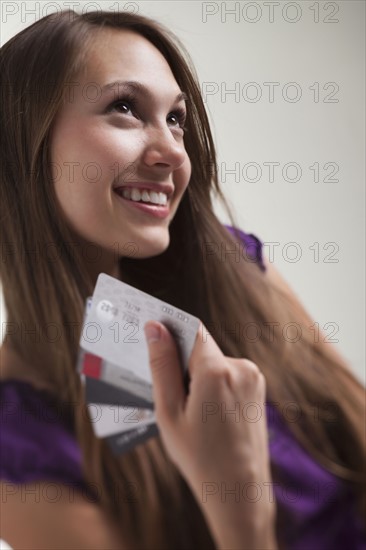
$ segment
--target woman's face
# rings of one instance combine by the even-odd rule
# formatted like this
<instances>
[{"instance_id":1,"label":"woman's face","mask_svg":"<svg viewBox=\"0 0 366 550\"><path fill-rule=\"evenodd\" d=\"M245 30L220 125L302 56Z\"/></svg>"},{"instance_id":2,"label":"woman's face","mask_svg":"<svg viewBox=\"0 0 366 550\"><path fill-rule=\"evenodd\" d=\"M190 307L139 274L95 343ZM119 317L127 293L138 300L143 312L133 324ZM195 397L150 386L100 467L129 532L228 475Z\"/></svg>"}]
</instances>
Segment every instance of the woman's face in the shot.
<instances>
[{"instance_id":1,"label":"woman's face","mask_svg":"<svg viewBox=\"0 0 366 550\"><path fill-rule=\"evenodd\" d=\"M71 227L80 239L101 249L103 258L114 262L100 266L101 270L110 270L120 256L133 254L137 259L161 254L169 246L169 227L189 182L191 171L191 164L184 145L184 132L182 128L186 106L180 89L165 58L148 40L136 33L129 31L103 30L90 48L84 73L67 87L67 100L58 114L52 131L51 157L56 196ZM149 201L157 201L161 204L155 205ZM132 201L141 198L143 202Z\"/></svg>"}]
</instances>

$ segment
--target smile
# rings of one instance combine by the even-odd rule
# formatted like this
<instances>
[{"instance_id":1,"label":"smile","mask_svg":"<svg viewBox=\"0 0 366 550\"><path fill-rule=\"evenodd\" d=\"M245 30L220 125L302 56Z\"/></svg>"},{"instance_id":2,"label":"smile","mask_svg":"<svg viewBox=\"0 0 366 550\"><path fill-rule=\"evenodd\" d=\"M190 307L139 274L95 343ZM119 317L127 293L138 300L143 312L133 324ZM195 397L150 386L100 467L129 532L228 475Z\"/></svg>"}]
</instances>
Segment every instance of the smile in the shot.
<instances>
[{"instance_id":1,"label":"smile","mask_svg":"<svg viewBox=\"0 0 366 550\"><path fill-rule=\"evenodd\" d=\"M150 192L149 195L163 195L164 200L166 204L155 204L151 202L145 202L143 193L141 193L136 189L131 190L118 188L120 189L114 191L118 198L123 204L125 207L132 208L135 210L139 210L141 213L156 217L162 219L168 217L170 209L166 202L168 197L163 193ZM130 191L130 198L127 197L127 191ZM140 198L138 198L136 191L140 194ZM156 198L154 197L148 197L151 198Z\"/></svg>"},{"instance_id":2,"label":"smile","mask_svg":"<svg viewBox=\"0 0 366 550\"><path fill-rule=\"evenodd\" d=\"M150 190L145 189L129 188L120 188L116 190L117 193L127 199L136 202L140 201L146 203L151 203L157 205L166 206L168 199L166 194L162 192L158 192Z\"/></svg>"}]
</instances>

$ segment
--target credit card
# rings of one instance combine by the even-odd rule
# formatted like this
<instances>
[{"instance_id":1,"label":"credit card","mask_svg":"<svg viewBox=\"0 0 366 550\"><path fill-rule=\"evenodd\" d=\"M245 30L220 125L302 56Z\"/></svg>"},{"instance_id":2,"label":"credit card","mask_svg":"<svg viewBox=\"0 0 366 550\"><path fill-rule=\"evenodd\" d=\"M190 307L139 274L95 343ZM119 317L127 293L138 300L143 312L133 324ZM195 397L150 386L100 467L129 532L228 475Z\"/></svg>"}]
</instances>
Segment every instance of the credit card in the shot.
<instances>
[{"instance_id":1,"label":"credit card","mask_svg":"<svg viewBox=\"0 0 366 550\"><path fill-rule=\"evenodd\" d=\"M155 416L151 409L153 408L151 387L148 401L129 392L128 387L131 377L127 376L124 380L126 388L116 387L99 379L102 372L110 372L113 366L99 357L91 355L80 348L77 365L77 369L81 376L84 385L85 395L94 432L97 437L106 439L115 454L121 454L130 450L136 445L142 443L149 438L158 434L158 428L155 422ZM92 297L87 297L84 315L84 324L92 302ZM125 413L121 419L120 410L120 404L124 404L122 411ZM118 371L119 379L117 385L121 384L122 376ZM100 405L109 405L109 411L101 407Z\"/></svg>"},{"instance_id":2,"label":"credit card","mask_svg":"<svg viewBox=\"0 0 366 550\"><path fill-rule=\"evenodd\" d=\"M94 389L101 394L108 391L108 396L112 392L115 396L116 402L120 404L133 400L140 407L153 409L153 404L152 385L135 377L129 371L125 371L117 366L99 357L89 353L80 348L78 362L78 370L80 374L87 376L90 382L86 387L88 401L93 401L93 395ZM108 399L107 403L111 403L109 396Z\"/></svg>"},{"instance_id":3,"label":"credit card","mask_svg":"<svg viewBox=\"0 0 366 550\"><path fill-rule=\"evenodd\" d=\"M95 403L88 404L89 413L95 435L99 438L102 438L113 435L117 435L121 433L135 430L141 428L141 426L150 425L155 423L155 415L153 411L139 408L131 404L122 406L116 405L111 405Z\"/></svg>"},{"instance_id":4,"label":"credit card","mask_svg":"<svg viewBox=\"0 0 366 550\"><path fill-rule=\"evenodd\" d=\"M126 405L132 402L136 407L154 410L154 404L150 401L148 401L125 389L114 385L112 383L92 377L87 372L85 375L85 397L87 402L104 404L119 405Z\"/></svg>"},{"instance_id":5,"label":"credit card","mask_svg":"<svg viewBox=\"0 0 366 550\"><path fill-rule=\"evenodd\" d=\"M144 324L149 320L157 320L165 324L174 336L180 361L187 377L188 363L195 341L200 321L195 317L165 302L105 274L100 274L92 297L87 298L77 368L84 382L85 395L96 436L106 440L114 453L120 454L129 450L160 432L155 420L151 376L147 343L143 329Z\"/></svg>"},{"instance_id":6,"label":"credit card","mask_svg":"<svg viewBox=\"0 0 366 550\"><path fill-rule=\"evenodd\" d=\"M135 446L143 443L152 437L156 436L160 433L156 424L151 425L144 425L137 429L110 436L105 438L113 453L119 455L132 450Z\"/></svg>"},{"instance_id":7,"label":"credit card","mask_svg":"<svg viewBox=\"0 0 366 550\"><path fill-rule=\"evenodd\" d=\"M126 377L126 388L116 387L99 379L101 372L109 373L113 365L96 356L90 354L79 348L77 367L84 385L85 395L94 432L97 437L106 439L115 454L126 452L149 438L158 434L158 428L155 422L155 416L153 412L152 392L150 387L149 401L128 392L128 383L131 377ZM92 297L87 297L84 314L84 325L92 302ZM123 404L123 416L120 415L120 404ZM101 407L108 404L109 410ZM119 372L119 384L122 377Z\"/></svg>"},{"instance_id":8,"label":"credit card","mask_svg":"<svg viewBox=\"0 0 366 550\"><path fill-rule=\"evenodd\" d=\"M150 320L156 320L164 324L172 333L176 343L180 362L184 370L188 371L188 362L195 342L200 320L190 314L108 275L101 273L98 277L91 304L83 328L80 340L80 346L83 350L103 359L108 363L119 367L122 374L130 373L135 385L146 382L152 387L152 381L147 343L143 329L145 323ZM109 381L111 375L107 375L103 380Z\"/></svg>"}]
</instances>

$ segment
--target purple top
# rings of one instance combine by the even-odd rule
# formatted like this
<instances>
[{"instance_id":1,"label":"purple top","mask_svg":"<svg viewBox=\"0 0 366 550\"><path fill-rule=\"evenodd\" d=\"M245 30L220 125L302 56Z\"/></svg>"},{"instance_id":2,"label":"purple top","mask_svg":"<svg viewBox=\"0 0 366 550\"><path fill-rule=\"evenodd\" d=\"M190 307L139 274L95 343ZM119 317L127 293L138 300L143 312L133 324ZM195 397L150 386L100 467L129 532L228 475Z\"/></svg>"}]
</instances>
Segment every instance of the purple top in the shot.
<instances>
[{"instance_id":1,"label":"purple top","mask_svg":"<svg viewBox=\"0 0 366 550\"><path fill-rule=\"evenodd\" d=\"M46 390L35 389L29 382L12 379L0 381L0 479L16 484L39 481L59 482L70 486L70 492L76 489L83 492L84 496L89 500L96 500L92 489L83 479L81 467L81 453L72 431L70 419L65 413L65 411Z\"/></svg>"},{"instance_id":2,"label":"purple top","mask_svg":"<svg viewBox=\"0 0 366 550\"><path fill-rule=\"evenodd\" d=\"M258 489L257 495L268 498L272 489L277 502L279 533L285 547L291 550L341 550L348 548L355 550L366 550L366 533L355 507L355 500L349 484L338 478L319 465L294 438L275 407L267 400L266 411L269 436L269 446L271 461L281 481L270 486L264 485ZM79 490L91 501L97 500L95 495L83 480L80 449L72 431L70 420L56 404L53 397L43 390L38 390L26 382L10 379L0 382L0 479L16 484L38 481L60 482ZM247 256L255 258L261 270L265 272L262 254L262 243L258 238L240 231L239 235L247 250ZM257 498L249 487L248 492L243 494L247 498Z\"/></svg>"}]
</instances>

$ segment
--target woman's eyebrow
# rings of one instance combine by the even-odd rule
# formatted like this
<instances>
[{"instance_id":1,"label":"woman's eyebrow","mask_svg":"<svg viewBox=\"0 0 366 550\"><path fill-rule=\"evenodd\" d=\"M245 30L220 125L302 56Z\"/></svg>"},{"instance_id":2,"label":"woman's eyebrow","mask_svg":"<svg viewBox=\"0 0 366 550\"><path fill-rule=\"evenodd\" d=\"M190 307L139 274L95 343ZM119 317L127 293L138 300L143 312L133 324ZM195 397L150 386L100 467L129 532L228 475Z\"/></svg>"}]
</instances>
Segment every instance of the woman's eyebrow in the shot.
<instances>
[{"instance_id":1,"label":"woman's eyebrow","mask_svg":"<svg viewBox=\"0 0 366 550\"><path fill-rule=\"evenodd\" d=\"M141 95L150 96L152 95L148 87L140 82L136 81L126 81L116 80L116 81L106 84L101 88L102 92L107 92L111 90L115 92L117 96L124 91L129 90L137 95ZM175 97L174 102L183 101L188 101L188 97L185 92L181 92Z\"/></svg>"}]
</instances>

